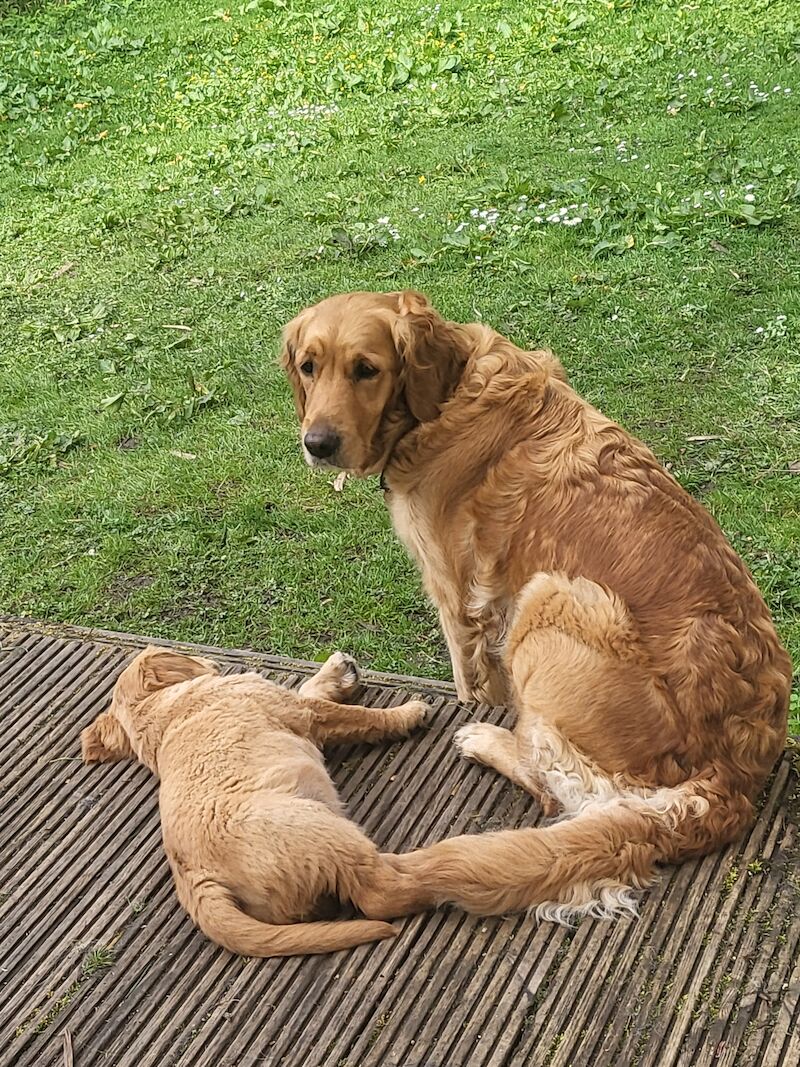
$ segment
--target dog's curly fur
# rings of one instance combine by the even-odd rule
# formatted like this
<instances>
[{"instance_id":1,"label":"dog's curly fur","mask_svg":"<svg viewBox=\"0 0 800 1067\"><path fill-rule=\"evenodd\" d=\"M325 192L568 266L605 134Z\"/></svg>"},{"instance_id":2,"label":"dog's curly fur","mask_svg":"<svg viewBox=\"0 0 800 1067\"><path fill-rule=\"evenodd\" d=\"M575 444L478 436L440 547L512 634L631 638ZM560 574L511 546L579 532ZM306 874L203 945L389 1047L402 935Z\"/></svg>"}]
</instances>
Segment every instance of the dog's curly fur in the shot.
<instances>
[{"instance_id":1,"label":"dog's curly fur","mask_svg":"<svg viewBox=\"0 0 800 1067\"><path fill-rule=\"evenodd\" d=\"M578 818L543 831L454 839L392 862L427 886L433 899L498 909L538 904L555 917L581 910L605 914L627 907L628 887L645 883L654 859L676 860L708 852L739 836L753 819L753 803L785 742L791 667L754 580L707 511L680 487L647 447L575 394L551 352L524 351L485 325L446 322L420 293L345 293L305 310L286 328L282 361L293 387L303 434L321 425L334 431L341 444L324 463L364 474L381 472L395 530L418 564L448 642L460 698L512 703L519 717L514 733L485 724L469 724L456 738L464 755L494 767L539 798L550 812L563 811ZM568 858L547 871L548 897L528 861L546 841Z\"/></svg>"}]
</instances>

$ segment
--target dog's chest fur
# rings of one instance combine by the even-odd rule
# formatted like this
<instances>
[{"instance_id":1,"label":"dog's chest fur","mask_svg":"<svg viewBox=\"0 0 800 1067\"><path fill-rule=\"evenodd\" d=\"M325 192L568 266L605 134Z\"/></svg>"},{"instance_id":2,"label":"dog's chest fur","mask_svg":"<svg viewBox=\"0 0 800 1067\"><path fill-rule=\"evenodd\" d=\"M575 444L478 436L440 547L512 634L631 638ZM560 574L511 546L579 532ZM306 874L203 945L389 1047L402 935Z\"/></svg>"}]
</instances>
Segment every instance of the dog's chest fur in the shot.
<instances>
[{"instance_id":1,"label":"dog's chest fur","mask_svg":"<svg viewBox=\"0 0 800 1067\"><path fill-rule=\"evenodd\" d=\"M422 572L427 584L427 575L429 571L441 571L443 567L442 553L436 538L436 531L429 500L422 494L415 491L410 492L386 491L385 498L395 531L408 552Z\"/></svg>"},{"instance_id":2,"label":"dog's chest fur","mask_svg":"<svg viewBox=\"0 0 800 1067\"><path fill-rule=\"evenodd\" d=\"M420 570L426 591L438 608L461 615L478 593L494 606L499 590L478 589L483 585L471 546L474 542L473 521L463 506L443 510L441 493L426 488L423 480L417 487L406 491L391 491L386 493L386 500L395 532ZM494 613L487 602L482 612Z\"/></svg>"}]
</instances>

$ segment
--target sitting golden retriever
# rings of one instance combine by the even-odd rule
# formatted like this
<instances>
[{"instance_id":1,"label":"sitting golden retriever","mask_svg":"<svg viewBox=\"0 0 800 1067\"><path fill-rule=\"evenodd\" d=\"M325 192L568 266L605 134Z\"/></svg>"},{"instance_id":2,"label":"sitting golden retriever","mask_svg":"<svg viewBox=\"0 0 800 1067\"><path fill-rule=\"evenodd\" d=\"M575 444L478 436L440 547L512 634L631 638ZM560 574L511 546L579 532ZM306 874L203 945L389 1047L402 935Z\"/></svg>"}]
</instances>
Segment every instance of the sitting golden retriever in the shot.
<instances>
[{"instance_id":1,"label":"sitting golden retriever","mask_svg":"<svg viewBox=\"0 0 800 1067\"><path fill-rule=\"evenodd\" d=\"M559 917L581 910L609 916L629 904L628 887L646 882L651 861L700 855L738 837L752 821L753 803L785 742L791 669L759 590L711 516L665 471L648 448L575 394L551 352L523 350L485 325L448 322L417 292L336 295L302 312L285 328L282 362L292 385L306 461L313 466L335 467L363 475L380 473L395 530L420 568L426 589L439 611L460 698L512 703L518 717L514 732L481 722L464 726L455 737L464 755L494 768L539 798L548 810L591 815L590 822L563 822L547 830L455 839L392 861L396 870L410 872L433 899L515 908L543 898L542 876L520 889L521 868L545 838L565 861L547 870L549 905L539 911Z\"/></svg>"},{"instance_id":2,"label":"sitting golden retriever","mask_svg":"<svg viewBox=\"0 0 800 1067\"><path fill-rule=\"evenodd\" d=\"M327 952L393 936L396 930L386 922L362 920L311 922L321 904L333 897L382 918L420 909L408 877L396 872L357 826L347 819L317 745L330 741L370 741L407 734L424 720L427 705L417 700L384 711L342 703L357 688L358 673L353 660L337 652L296 693L252 673L222 677L215 665L208 660L150 646L133 660L117 681L110 708L82 732L82 754L86 762L136 757L160 778L160 810L163 840L180 902L200 929L212 940L234 952L256 957Z\"/></svg>"}]
</instances>

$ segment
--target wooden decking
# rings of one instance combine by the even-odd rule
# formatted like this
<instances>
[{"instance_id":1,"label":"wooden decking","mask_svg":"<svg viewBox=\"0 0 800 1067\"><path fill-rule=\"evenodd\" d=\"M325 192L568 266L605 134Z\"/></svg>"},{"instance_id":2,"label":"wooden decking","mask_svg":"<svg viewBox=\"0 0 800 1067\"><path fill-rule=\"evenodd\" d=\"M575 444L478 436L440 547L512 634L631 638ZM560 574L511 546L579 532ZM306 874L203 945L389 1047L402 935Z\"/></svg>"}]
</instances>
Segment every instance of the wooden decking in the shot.
<instances>
[{"instance_id":1,"label":"wooden decking","mask_svg":"<svg viewBox=\"0 0 800 1067\"><path fill-rule=\"evenodd\" d=\"M143 642L136 637L0 622L0 1064L7 1067L63 1067L70 1043L76 1067L108 1065L226 1067L261 1064L288 1067L467 1067L582 1067L771 1065L800 1063L800 876L798 868L798 780L788 758L775 770L758 823L745 841L705 860L668 871L646 896L639 921L585 922L572 931L521 916L483 920L445 911L406 920L396 940L324 957L264 961L239 959L205 941L178 907L160 845L156 783L143 768L132 764L84 767L79 759L79 731L104 707L119 670ZM500 722L505 713L457 705L450 685L374 676L365 703L398 703L409 690L424 691L436 702L428 729L402 743L332 751L328 760L351 814L385 849L404 850L456 833L534 824L538 814L530 799L488 771L462 762L450 742L454 727L478 715ZM254 667L291 685L301 680L308 667L248 652L214 652L234 670Z\"/></svg>"}]
</instances>

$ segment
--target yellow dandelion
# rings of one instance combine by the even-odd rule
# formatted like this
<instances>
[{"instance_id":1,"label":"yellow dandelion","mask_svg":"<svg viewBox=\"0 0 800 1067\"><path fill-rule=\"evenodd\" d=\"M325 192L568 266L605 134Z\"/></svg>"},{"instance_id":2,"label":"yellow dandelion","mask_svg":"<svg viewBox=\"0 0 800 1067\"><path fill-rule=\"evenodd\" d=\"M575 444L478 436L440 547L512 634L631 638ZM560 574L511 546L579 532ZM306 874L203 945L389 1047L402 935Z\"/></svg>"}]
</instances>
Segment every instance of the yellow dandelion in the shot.
<instances>
[{"instance_id":1,"label":"yellow dandelion","mask_svg":"<svg viewBox=\"0 0 800 1067\"><path fill-rule=\"evenodd\" d=\"M426 178L424 175L420 175L418 180L419 184L423 184L426 182Z\"/></svg>"}]
</instances>

